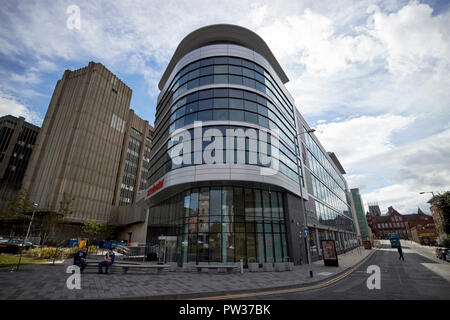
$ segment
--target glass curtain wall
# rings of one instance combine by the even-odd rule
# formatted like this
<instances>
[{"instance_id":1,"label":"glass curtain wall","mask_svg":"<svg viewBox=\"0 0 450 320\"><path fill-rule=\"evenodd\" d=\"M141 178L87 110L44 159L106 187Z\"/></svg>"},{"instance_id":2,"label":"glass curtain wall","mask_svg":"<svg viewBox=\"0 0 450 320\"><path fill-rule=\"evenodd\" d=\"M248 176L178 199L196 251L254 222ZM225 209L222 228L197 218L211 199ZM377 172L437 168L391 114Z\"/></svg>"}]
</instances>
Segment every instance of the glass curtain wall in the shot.
<instances>
[{"instance_id":1,"label":"glass curtain wall","mask_svg":"<svg viewBox=\"0 0 450 320\"><path fill-rule=\"evenodd\" d=\"M148 241L154 241L163 231L168 235L177 237L177 254L171 258L179 263L194 262L224 263L231 262L238 262L242 259L245 265L249 262L282 262L288 260L288 255L282 193L265 189L259 189L227 186L192 188L150 208Z\"/></svg>"}]
</instances>

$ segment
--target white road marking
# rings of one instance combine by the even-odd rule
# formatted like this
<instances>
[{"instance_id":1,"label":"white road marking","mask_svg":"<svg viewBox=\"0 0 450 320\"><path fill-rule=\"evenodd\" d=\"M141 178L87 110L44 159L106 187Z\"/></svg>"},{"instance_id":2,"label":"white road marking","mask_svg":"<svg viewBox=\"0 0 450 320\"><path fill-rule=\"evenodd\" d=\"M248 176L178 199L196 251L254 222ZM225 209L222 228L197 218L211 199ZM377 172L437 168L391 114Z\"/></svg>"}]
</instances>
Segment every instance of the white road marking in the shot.
<instances>
[{"instance_id":1,"label":"white road marking","mask_svg":"<svg viewBox=\"0 0 450 320\"><path fill-rule=\"evenodd\" d=\"M328 272L319 272L321 273L317 273L317 275L321 275L326 276L332 275L334 273Z\"/></svg>"}]
</instances>

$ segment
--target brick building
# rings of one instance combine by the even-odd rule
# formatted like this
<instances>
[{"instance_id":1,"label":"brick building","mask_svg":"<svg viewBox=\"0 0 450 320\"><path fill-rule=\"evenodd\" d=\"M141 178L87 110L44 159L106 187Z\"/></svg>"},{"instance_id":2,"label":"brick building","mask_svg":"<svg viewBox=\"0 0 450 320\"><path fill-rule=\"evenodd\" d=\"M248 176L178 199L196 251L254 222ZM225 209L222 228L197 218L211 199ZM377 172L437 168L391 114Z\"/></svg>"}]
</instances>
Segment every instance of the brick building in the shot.
<instances>
[{"instance_id":1,"label":"brick building","mask_svg":"<svg viewBox=\"0 0 450 320\"><path fill-rule=\"evenodd\" d=\"M423 245L432 245L436 243L436 239L437 235L436 229L433 222L429 224L425 225L417 225L411 228L410 230L411 238L414 242L419 243Z\"/></svg>"},{"instance_id":2,"label":"brick building","mask_svg":"<svg viewBox=\"0 0 450 320\"><path fill-rule=\"evenodd\" d=\"M372 232L376 238L381 239L387 239L389 233L397 233L401 239L407 239L408 234L406 228L404 221L404 217L392 207L388 207L388 212L384 215L378 215L374 212L368 213L366 215L367 222Z\"/></svg>"},{"instance_id":3,"label":"brick building","mask_svg":"<svg viewBox=\"0 0 450 320\"><path fill-rule=\"evenodd\" d=\"M432 224L434 228L434 221L432 216L426 215L419 207L417 214L408 214L403 216L405 220L405 225L408 235L408 239L412 240L413 238L411 231L411 229L417 226L423 226L431 224Z\"/></svg>"},{"instance_id":4,"label":"brick building","mask_svg":"<svg viewBox=\"0 0 450 320\"><path fill-rule=\"evenodd\" d=\"M372 212L367 212L366 217L368 224L376 238L381 239L388 239L388 233L398 233L401 239L407 239L412 240L413 236L411 232L411 229L417 226L421 227L422 226L434 227L433 217L427 215L419 208L417 213L402 215L391 206L390 206L387 213L379 216Z\"/></svg>"}]
</instances>

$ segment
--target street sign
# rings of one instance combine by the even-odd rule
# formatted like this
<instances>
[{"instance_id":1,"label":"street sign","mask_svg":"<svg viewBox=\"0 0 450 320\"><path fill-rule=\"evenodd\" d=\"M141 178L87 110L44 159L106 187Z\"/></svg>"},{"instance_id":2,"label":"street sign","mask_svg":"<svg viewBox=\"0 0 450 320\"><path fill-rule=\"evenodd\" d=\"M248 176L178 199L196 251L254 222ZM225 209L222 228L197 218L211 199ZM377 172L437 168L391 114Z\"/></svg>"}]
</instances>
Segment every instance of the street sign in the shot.
<instances>
[{"instance_id":1,"label":"street sign","mask_svg":"<svg viewBox=\"0 0 450 320\"><path fill-rule=\"evenodd\" d=\"M310 230L306 229L304 231L304 237L308 237L309 235L309 231Z\"/></svg>"}]
</instances>

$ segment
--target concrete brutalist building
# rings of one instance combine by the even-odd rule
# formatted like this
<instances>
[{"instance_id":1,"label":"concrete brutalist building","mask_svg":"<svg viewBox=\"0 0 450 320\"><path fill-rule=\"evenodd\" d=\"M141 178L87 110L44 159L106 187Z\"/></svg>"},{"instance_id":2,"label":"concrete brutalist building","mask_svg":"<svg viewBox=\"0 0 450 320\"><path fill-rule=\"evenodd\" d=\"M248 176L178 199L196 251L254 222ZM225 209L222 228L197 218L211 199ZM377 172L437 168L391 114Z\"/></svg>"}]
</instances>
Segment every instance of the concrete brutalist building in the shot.
<instances>
[{"instance_id":1,"label":"concrete brutalist building","mask_svg":"<svg viewBox=\"0 0 450 320\"><path fill-rule=\"evenodd\" d=\"M133 203L139 190L146 187L145 175L147 171L153 128L144 120L135 115L130 106L132 90L103 65L99 63L90 62L88 66L74 71L66 70L61 78L57 83L52 97L24 179L22 188L28 192L31 199L38 204L38 212L58 211L60 201L65 197L73 200L71 207L73 214L66 218L74 224L81 224L85 221L92 220L103 223L110 222L112 208Z\"/></svg>"}]
</instances>

